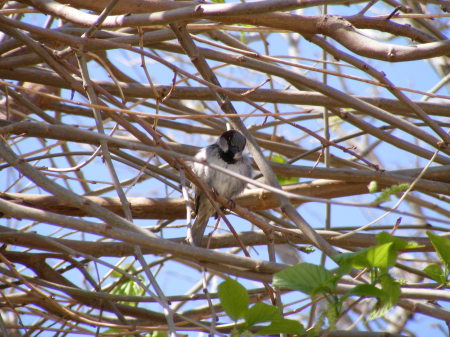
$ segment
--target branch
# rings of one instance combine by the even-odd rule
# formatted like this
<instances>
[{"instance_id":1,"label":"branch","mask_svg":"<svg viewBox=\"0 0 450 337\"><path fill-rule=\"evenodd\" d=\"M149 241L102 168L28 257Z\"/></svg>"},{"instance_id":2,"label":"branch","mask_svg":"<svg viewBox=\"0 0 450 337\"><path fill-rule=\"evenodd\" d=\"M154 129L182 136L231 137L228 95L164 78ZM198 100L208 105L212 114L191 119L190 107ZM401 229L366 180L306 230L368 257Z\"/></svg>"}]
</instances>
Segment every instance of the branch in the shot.
<instances>
[{"instance_id":1,"label":"branch","mask_svg":"<svg viewBox=\"0 0 450 337\"><path fill-rule=\"evenodd\" d=\"M390 62L396 62L416 60L441 56L448 56L450 52L450 41L429 42L418 46L406 46L382 43L372 39L358 32L349 21L342 17L328 16L304 16L280 13L260 14L265 13L275 6L279 9L283 9L283 3L268 1L238 4L206 4L148 14L128 14L108 17L103 23L102 28L132 27L170 24L179 21L194 21L202 19L218 19L222 22L230 24L247 24L285 30L302 34L314 34L318 33L328 36L356 54ZM51 0L36 0L32 3L39 9L46 13L54 15L82 26L90 26L94 24L97 17L70 7L59 4ZM290 4L285 8L290 9Z\"/></svg>"},{"instance_id":2,"label":"branch","mask_svg":"<svg viewBox=\"0 0 450 337\"><path fill-rule=\"evenodd\" d=\"M97 257L120 257L131 256L135 253L133 245L123 242L107 242L78 240L60 239L54 238L53 240L79 252ZM49 252L64 253L57 245L49 245L46 237L35 233L18 231L4 226L0 226L0 243L12 244L32 249L36 249ZM376 244L376 234L357 233L345 239L337 239L337 237L343 233L337 231L317 230L317 233L334 246L346 249L367 248ZM273 238L275 244L308 244L309 240L300 230L294 229L289 229L280 233L275 232ZM255 246L268 244L268 237L263 231L239 232L238 234L240 239L246 246ZM236 240L232 234L214 234L208 242L210 249L219 249L235 247L237 246ZM397 236L400 240L417 242L421 247L414 249L408 249L407 252L433 252L434 248L428 238L405 236ZM158 250L146 248L142 250L142 254L158 254ZM185 237L181 238L170 239L171 242L182 243Z\"/></svg>"}]
</instances>

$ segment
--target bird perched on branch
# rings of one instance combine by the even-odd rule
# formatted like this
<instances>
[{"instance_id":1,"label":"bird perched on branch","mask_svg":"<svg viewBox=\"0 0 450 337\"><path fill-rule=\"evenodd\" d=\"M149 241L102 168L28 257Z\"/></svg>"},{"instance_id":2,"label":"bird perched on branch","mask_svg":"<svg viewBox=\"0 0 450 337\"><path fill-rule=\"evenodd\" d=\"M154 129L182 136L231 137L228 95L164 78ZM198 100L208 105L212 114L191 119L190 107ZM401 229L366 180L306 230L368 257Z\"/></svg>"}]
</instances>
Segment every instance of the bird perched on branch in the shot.
<instances>
[{"instance_id":1,"label":"bird perched on branch","mask_svg":"<svg viewBox=\"0 0 450 337\"><path fill-rule=\"evenodd\" d=\"M218 138L216 142L200 150L195 157L198 160L219 166L227 170L243 175L247 177L251 177L252 170L249 158L242 154L246 144L246 138L239 132L235 130L230 130L225 132ZM209 186L216 193L226 199L231 199L237 196L245 189L247 182L218 171L212 168L197 162L193 166L193 172L201 178L205 184ZM206 226L210 217L217 213L208 199L205 192L195 186L195 209L196 217L194 223L188 236L188 242L200 247Z\"/></svg>"}]
</instances>

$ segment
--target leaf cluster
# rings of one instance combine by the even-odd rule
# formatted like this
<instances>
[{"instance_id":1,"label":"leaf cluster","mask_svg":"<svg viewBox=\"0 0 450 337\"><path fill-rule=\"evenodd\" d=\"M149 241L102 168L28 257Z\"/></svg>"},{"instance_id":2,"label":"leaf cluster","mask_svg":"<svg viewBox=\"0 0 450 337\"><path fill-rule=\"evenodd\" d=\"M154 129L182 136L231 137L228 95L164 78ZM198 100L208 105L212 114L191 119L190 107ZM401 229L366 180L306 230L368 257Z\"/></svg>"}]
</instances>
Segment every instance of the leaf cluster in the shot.
<instances>
[{"instance_id":1,"label":"leaf cluster","mask_svg":"<svg viewBox=\"0 0 450 337\"><path fill-rule=\"evenodd\" d=\"M284 318L277 307L261 302L256 303L249 307L249 296L247 290L238 282L230 278L228 278L218 286L218 293L222 307L231 320L235 321L235 327L232 335L238 336L244 334L248 335L252 332L257 335L287 334L300 335L304 333L304 329L300 321ZM238 320L243 320L242 324L237 324ZM260 326L261 323L266 325Z\"/></svg>"},{"instance_id":2,"label":"leaf cluster","mask_svg":"<svg viewBox=\"0 0 450 337\"><path fill-rule=\"evenodd\" d=\"M368 319L376 319L386 314L392 307L396 305L401 294L401 282L391 275L390 270L396 263L399 251L420 248L418 244L413 241L408 242L395 237L387 232L382 232L377 235L377 244L372 247L355 252L341 254L334 257L339 267L332 272L324 267L307 263L303 263L292 266L274 275L274 286L297 290L313 297L323 296L328 302L328 309L326 313L329 323L329 328L333 328L338 318L342 313L344 301L353 296L372 298L376 300ZM427 232L430 239L442 263L442 267L438 264L433 263L424 268L424 272L432 279L443 285L448 282L448 274L450 263L450 239ZM349 274L355 269L368 272L370 276L369 282L357 284L350 290L339 296L338 282L343 276ZM323 323L323 316L317 321Z\"/></svg>"}]
</instances>

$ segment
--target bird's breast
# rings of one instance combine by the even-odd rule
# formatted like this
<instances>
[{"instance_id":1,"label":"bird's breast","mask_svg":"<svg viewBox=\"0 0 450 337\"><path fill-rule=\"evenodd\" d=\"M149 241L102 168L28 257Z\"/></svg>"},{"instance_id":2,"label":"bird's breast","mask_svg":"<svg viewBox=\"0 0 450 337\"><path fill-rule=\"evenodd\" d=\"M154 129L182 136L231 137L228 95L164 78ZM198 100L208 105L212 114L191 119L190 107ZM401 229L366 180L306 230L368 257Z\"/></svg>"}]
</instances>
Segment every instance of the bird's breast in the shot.
<instances>
[{"instance_id":1,"label":"bird's breast","mask_svg":"<svg viewBox=\"0 0 450 337\"><path fill-rule=\"evenodd\" d=\"M211 169L212 176L210 181L212 186L218 194L225 198L230 199L236 196L242 192L247 184L246 182L239 179L218 171ZM214 160L211 163L215 164L224 168L225 170L230 171L246 176L248 176L248 169L246 165L243 160L239 160L234 164L228 164L222 161Z\"/></svg>"}]
</instances>

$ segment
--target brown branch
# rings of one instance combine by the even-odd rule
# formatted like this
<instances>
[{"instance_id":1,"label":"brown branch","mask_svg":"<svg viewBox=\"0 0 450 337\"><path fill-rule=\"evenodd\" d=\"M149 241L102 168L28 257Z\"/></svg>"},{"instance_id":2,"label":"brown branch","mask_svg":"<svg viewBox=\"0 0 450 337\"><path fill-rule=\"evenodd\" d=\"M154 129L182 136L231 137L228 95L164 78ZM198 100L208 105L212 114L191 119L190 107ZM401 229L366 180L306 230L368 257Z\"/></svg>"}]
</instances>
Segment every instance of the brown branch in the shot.
<instances>
[{"instance_id":1,"label":"brown branch","mask_svg":"<svg viewBox=\"0 0 450 337\"><path fill-rule=\"evenodd\" d=\"M104 220L111 225L114 225L141 233L144 236L148 236L151 234L138 226L101 207L65 188L57 184L33 167L18 157L10 148L3 139L0 139L0 154L3 159L16 168L37 185L50 192L73 207L86 210L90 215L98 217Z\"/></svg>"},{"instance_id":2,"label":"brown branch","mask_svg":"<svg viewBox=\"0 0 450 337\"><path fill-rule=\"evenodd\" d=\"M227 62L226 63L243 65L249 68L262 71L285 78L296 86L305 86L323 93L338 100L345 102L354 108L392 125L397 127L437 148L446 153L450 153L450 149L446 146L442 144L434 137L426 132L417 128L409 122L391 115L383 110L368 104L349 95L344 94L338 90L306 77L300 74L266 62L256 61L244 56L237 58L232 55L227 54L202 48L198 48L202 56ZM398 146L410 150L415 149L414 152L425 158L429 159L432 155L430 151L426 151L399 138L384 134L383 139ZM144 53L149 57L156 60L174 70L189 77L193 77L192 75L160 58L148 53ZM179 47L166 44L159 44L154 47L166 49L181 53L183 51ZM194 77L195 80L205 84L217 91L224 93L223 89L215 84ZM113 43L114 46L130 49L127 45ZM439 156L436 161L441 163L445 162L443 157ZM141 53L141 51L132 49L137 53ZM373 128L366 128L372 131ZM383 134L377 131L378 135Z\"/></svg>"},{"instance_id":3,"label":"brown branch","mask_svg":"<svg viewBox=\"0 0 450 337\"><path fill-rule=\"evenodd\" d=\"M420 170L409 171L407 175L412 178L406 178L406 172L402 170L402 174L374 173L370 171L364 172L348 170L338 170L318 168L310 172L308 167L299 168L298 173L303 172L303 176L311 177L315 175L340 177L347 181L318 180L310 182L284 186L283 190L303 196L328 199L368 193L367 185L371 181L377 181L381 188L411 180ZM133 218L150 219L181 219L185 217L185 201L181 198L143 198L129 197L129 201ZM19 203L40 209L73 216L83 216L88 215L84 209L70 206L58 198L50 195L42 195L7 193L0 193L0 197L6 200L13 200ZM237 204L254 211L272 209L280 206L273 193L259 189L251 189L236 199ZM122 206L119 199L111 197L86 197L90 202L107 209L117 214L122 214ZM295 168L284 170L276 170L282 164L274 164L275 172L279 174L286 174L286 176L294 176L288 173L295 172ZM444 180L448 180L448 172L446 168L436 168L439 172L439 177ZM436 188L446 187L448 196L450 194L450 184L436 183ZM289 199L294 204L299 205L308 201L299 199ZM418 188L422 182L418 182ZM428 174L433 175L430 171Z\"/></svg>"},{"instance_id":4,"label":"brown branch","mask_svg":"<svg viewBox=\"0 0 450 337\"><path fill-rule=\"evenodd\" d=\"M248 88L224 87L227 91L237 94L229 97L231 101L243 101L244 93L246 98L256 102L262 102L320 106L325 106L329 108L347 108L350 106L346 102L340 101L316 92L292 90L262 89L253 90L247 94ZM25 68L12 70L0 69L0 77L4 79L33 82L39 84L52 85L61 88L71 89L67 83L53 73L32 68L28 69ZM180 86L154 85L155 89L158 93L158 97L165 96L170 92L170 98L176 100L189 100L196 99L209 101L214 99L213 95L208 88L191 86ZM394 99L381 97L355 96L363 101L393 113L413 117L409 108L405 107L400 101ZM146 98L157 98L148 85L137 83L125 83L121 82L121 90L127 97ZM449 110L450 104L446 103L412 101L429 115L440 116L450 116ZM119 95L120 93L115 83L97 80L93 80L94 83L114 95ZM40 90L33 91L31 89L25 90L38 96L44 96ZM429 94L430 97L449 99L450 97L446 96ZM427 93L414 90L413 92L420 94L427 95ZM408 88L398 88L404 91L408 91ZM51 101L50 97L46 98Z\"/></svg>"},{"instance_id":5,"label":"brown branch","mask_svg":"<svg viewBox=\"0 0 450 337\"><path fill-rule=\"evenodd\" d=\"M316 92L289 90L265 89L256 89L245 95L247 99L257 102L262 102L320 106L325 106L329 108L349 108L348 104ZM49 72L36 69L18 69L12 70L0 69L0 78L13 80L34 82L39 84L52 85L62 88L71 89L59 76ZM155 89L158 93L158 97L165 96L170 92L170 98L178 100L190 100L194 99L205 100L215 100L209 88L189 86L191 87L175 86L155 85ZM394 99L379 97L354 96L370 104L393 113L413 117L409 108L405 107L400 101ZM122 92L128 97L145 98L157 98L148 85L137 83L120 83ZM413 101L417 105L429 115L442 116L450 116L449 110L450 104L431 102ZM114 95L118 95L119 91L115 83L93 80L94 83ZM242 101L244 94L249 89L243 88L235 88L225 87L226 90L237 94L229 97L233 101ZM44 98L45 92L40 91L29 88L28 92ZM431 95L429 97L448 99L448 96ZM426 95L426 92L419 92L415 90L414 92ZM51 97L46 98L50 101L46 105L51 104ZM408 88L400 88L403 90Z\"/></svg>"},{"instance_id":6,"label":"brown branch","mask_svg":"<svg viewBox=\"0 0 450 337\"><path fill-rule=\"evenodd\" d=\"M209 250L184 244L175 243L168 240L150 236L146 236L118 228L112 227L106 224L101 224L78 219L49 212L46 212L8 202L0 199L0 209L2 213L8 216L13 216L26 219L32 219L49 223L53 223L61 226L95 234L138 245L140 245L142 250L149 249L165 254L169 253L184 259L195 261L205 261L222 264L229 264L259 272L273 273L284 269L285 265L221 252Z\"/></svg>"},{"instance_id":7,"label":"brown branch","mask_svg":"<svg viewBox=\"0 0 450 337\"><path fill-rule=\"evenodd\" d=\"M57 242L77 251L97 257L117 257L132 256L134 253L134 246L123 242L104 242L79 240L59 239L52 239ZM49 252L64 253L58 246L49 244L45 237L35 233L17 231L0 225L0 242ZM376 244L376 234L357 233L347 238L341 239L336 239L342 232L318 230L318 234L334 246L347 249L367 248ZM275 244L308 244L309 242L305 235L301 231L294 229L290 229L281 233L275 232L273 238ZM266 245L268 241L265 233L261 231L238 232L241 241L247 246L251 246ZM236 247L236 240L232 234L214 234L209 243L210 249L216 249ZM400 236L396 236L400 239L407 241L415 241L421 246L407 252L432 252L434 249L429 239L420 237ZM158 251L146 248L142 252L145 254L158 254ZM181 243L185 238L170 239L170 241Z\"/></svg>"},{"instance_id":8,"label":"brown branch","mask_svg":"<svg viewBox=\"0 0 450 337\"><path fill-rule=\"evenodd\" d=\"M343 0L268 0L226 3L160 0L25 0L1 5L0 26L4 36L0 43L0 118L16 115L14 122L0 119L0 137L15 153L3 148L0 163L1 182L0 211L5 223L0 228L0 244L4 244L0 269L2 310L14 310L18 321L45 320L43 326L20 325L23 333L90 333L93 328L115 328L128 335L168 330L164 315L144 309L166 299L180 302L173 309L172 333L197 331L231 333L233 327L214 314L223 312L215 293L201 294L201 287L210 287L212 277L223 278L229 275L270 283L274 273L286 268L274 253L275 245L284 245L295 255L303 251L297 244L309 244L312 237L294 227L302 223L292 206L302 205L300 212L316 212L315 229L324 250L355 251L376 245L376 233L385 230L405 241L415 240L424 246L401 253L394 269L400 279L413 280L403 285L396 334L404 333L412 311L448 322L449 311L426 301L449 301L448 293L425 275L422 263L436 263L435 250L423 231L446 232L450 186L448 147L439 138L446 140L450 107L444 86L448 84L448 62L441 57L430 60L428 71L437 74L436 84L429 90L414 71L410 73L413 85L401 88L393 75L398 65L386 74L380 71L386 64L372 60L398 61L427 58L450 53L445 26L447 0L418 1L412 5L413 15L388 16L401 2L391 0L375 5L385 11L372 18L374 0L345 0L347 16L312 16L281 12L309 7L318 14L325 4L329 13L342 13ZM225 122L232 118L235 128L248 131L236 118L243 118L250 132L246 135L272 186L261 183L260 171L235 205L219 197L214 199L241 218L247 233L210 235L209 249L182 244L186 199L180 199L180 169L186 169L201 145L210 144L226 127ZM408 203L394 213L402 215L404 222L386 218L386 224L346 238L339 237L360 226L359 210L392 212L389 208L371 203L366 185L375 180L380 188L402 183L411 184L423 165L421 157L428 158L437 147L441 150L436 164L414 186L418 193L403 196ZM113 295L113 289L128 279L136 281L155 270L162 278L175 270L192 289L191 293L166 296L166 283L156 297ZM344 148L354 145L352 153L333 152L328 167L321 167L321 152L322 106L341 116L328 120L332 141ZM114 188L111 177L103 174L106 165L98 157L85 166L77 164L101 143L107 144L119 177ZM112 195L117 188L124 188L132 208L130 219L147 227L139 229L121 219L123 203L117 198L93 197ZM151 61L147 64L154 86L141 85L143 71L132 62L138 57ZM318 230L327 219L318 209L322 202L331 206L334 231ZM382 336L378 331L326 332L321 335L340 336ZM82 64L86 87L75 64L72 49L88 53ZM267 289L249 289L252 303L269 300ZM283 177L300 177L302 182L275 189L279 182L271 172ZM115 132L111 137L97 133L92 110L98 110L97 121ZM66 161L78 171L52 175L45 168L61 169ZM341 314L362 314L360 301L353 301ZM292 303L290 313L305 314L312 306ZM292 53L271 42L282 33ZM266 162L273 152L287 158L285 163ZM202 286L194 285L203 267L209 269ZM367 170L364 159L385 169L378 172ZM314 54L328 53L331 57L307 58L306 49ZM271 78L270 90L258 85L262 79ZM227 114L219 114L211 101L218 101ZM97 275L88 272L91 264L102 266ZM83 101L87 87L94 105ZM118 271L123 277L110 279L110 270ZM249 257L244 257L237 242L248 249ZM177 35L166 24L181 25ZM67 100L69 90L83 95ZM346 219L333 209L345 207ZM361 34L361 29L372 29L371 37ZM285 302L286 291L279 291L280 302ZM236 107L240 114L235 114L230 102L239 102ZM131 265L110 265L122 259ZM114 79L98 81L102 73ZM127 54L117 59L117 50ZM123 304L128 301L142 307ZM356 328L366 330L360 322Z\"/></svg>"},{"instance_id":9,"label":"brown branch","mask_svg":"<svg viewBox=\"0 0 450 337\"><path fill-rule=\"evenodd\" d=\"M303 34L314 34L319 33L330 37L340 43L348 49L360 55L391 62L409 61L440 56L450 55L450 41L429 42L418 46L403 46L378 42L358 32L350 22L341 17L325 16L321 17L296 15L280 13L258 14L267 12L268 8L276 4L267 5L268 0L261 3L244 4L202 5L149 14L142 14L122 15L107 18L103 24L103 28L124 27L130 27L170 24L179 21L220 18L221 22L232 24L248 24L286 30ZM44 12L52 14L83 26L90 26L95 22L96 16L84 13L74 8L67 7L52 1L35 0L34 5ZM282 9L282 3L277 7Z\"/></svg>"}]
</instances>

